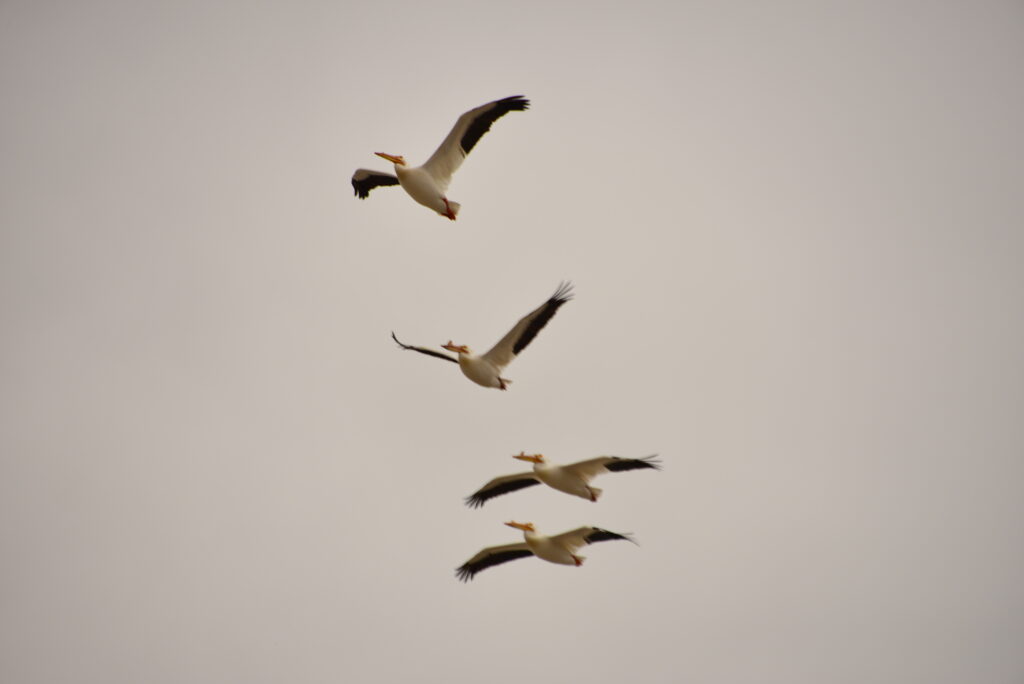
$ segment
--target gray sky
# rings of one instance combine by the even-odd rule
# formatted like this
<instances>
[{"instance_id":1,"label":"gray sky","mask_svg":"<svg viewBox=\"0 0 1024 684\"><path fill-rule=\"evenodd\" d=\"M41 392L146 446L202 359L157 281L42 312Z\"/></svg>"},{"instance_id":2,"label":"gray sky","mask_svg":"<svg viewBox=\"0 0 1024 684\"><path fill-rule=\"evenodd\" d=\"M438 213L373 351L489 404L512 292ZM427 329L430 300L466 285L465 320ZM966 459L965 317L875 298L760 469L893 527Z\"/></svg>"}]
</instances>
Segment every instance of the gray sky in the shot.
<instances>
[{"instance_id":1,"label":"gray sky","mask_svg":"<svg viewBox=\"0 0 1024 684\"><path fill-rule=\"evenodd\" d=\"M0 545L0 679L6 682L522 682L1018 683L1024 676L1024 477L1023 138L1024 9L1019 2L240 3L5 2L0 7ZM355 167L387 168L374 150L425 160L465 109L521 92L534 106L499 120L456 175L448 195L464 207L453 225L391 187L358 202L348 182ZM535 487L469 511L461 499L493 476L520 470L520 449L568 462L603 454L663 456L665 471L605 476L598 505ZM388 334L431 346L451 339L484 350L567 278L578 293L506 374L515 381L507 394L472 385L453 366L395 349ZM452 570L484 546L521 539L501 522L515 518L554 533L586 523L637 534L640 544L596 544L580 570L523 559L459 584Z\"/></svg>"}]
</instances>

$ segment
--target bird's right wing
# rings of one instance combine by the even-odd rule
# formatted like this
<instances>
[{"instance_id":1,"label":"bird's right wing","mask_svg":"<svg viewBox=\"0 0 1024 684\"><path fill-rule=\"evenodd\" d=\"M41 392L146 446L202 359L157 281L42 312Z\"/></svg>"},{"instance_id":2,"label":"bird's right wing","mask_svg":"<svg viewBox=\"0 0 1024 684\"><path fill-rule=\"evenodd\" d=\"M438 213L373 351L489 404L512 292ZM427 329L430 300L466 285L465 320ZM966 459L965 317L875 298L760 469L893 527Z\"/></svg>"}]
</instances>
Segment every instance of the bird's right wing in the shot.
<instances>
[{"instance_id":1,"label":"bird's right wing","mask_svg":"<svg viewBox=\"0 0 1024 684\"><path fill-rule=\"evenodd\" d=\"M529 107L529 101L522 96L511 96L482 105L462 114L452 129L441 144L428 160L423 164L423 168L433 177L442 191L446 191L452 176L458 169L468 154L496 120L510 111L523 111Z\"/></svg>"},{"instance_id":2,"label":"bird's right wing","mask_svg":"<svg viewBox=\"0 0 1024 684\"><path fill-rule=\"evenodd\" d=\"M387 173L360 168L356 170L352 178L352 183L355 193L359 198L364 199L368 197L371 190L377 187L398 185L399 181L397 177Z\"/></svg>"},{"instance_id":3,"label":"bird's right wing","mask_svg":"<svg viewBox=\"0 0 1024 684\"><path fill-rule=\"evenodd\" d=\"M613 456L602 456L562 467L564 469L585 478L591 478L605 472L618 472L646 468L660 470L660 461L657 460L656 455L635 459Z\"/></svg>"},{"instance_id":4,"label":"bird's right wing","mask_svg":"<svg viewBox=\"0 0 1024 684\"><path fill-rule=\"evenodd\" d=\"M552 536L551 539L573 552L583 546L602 541L617 540L625 540L636 543L629 534L620 534L594 527L583 527Z\"/></svg>"},{"instance_id":5,"label":"bird's right wing","mask_svg":"<svg viewBox=\"0 0 1024 684\"><path fill-rule=\"evenodd\" d=\"M561 306L572 298L572 284L568 282L563 282L552 296L542 305L522 318L498 343L482 356L497 367L502 368L510 363L536 336L547 324Z\"/></svg>"},{"instance_id":6,"label":"bird's right wing","mask_svg":"<svg viewBox=\"0 0 1024 684\"><path fill-rule=\"evenodd\" d=\"M397 338L392 331L392 337L397 344L402 348L406 350L412 350L431 356L449 361L458 364L458 360L441 352L425 348L403 344Z\"/></svg>"},{"instance_id":7,"label":"bird's right wing","mask_svg":"<svg viewBox=\"0 0 1024 684\"><path fill-rule=\"evenodd\" d=\"M540 482L532 471L494 478L476 492L465 499L466 505L472 508L477 508L483 506L485 502L492 498L524 488L539 484Z\"/></svg>"},{"instance_id":8,"label":"bird's right wing","mask_svg":"<svg viewBox=\"0 0 1024 684\"><path fill-rule=\"evenodd\" d=\"M456 569L456 575L458 579L465 582L471 580L479 572L487 568L521 558L533 555L524 541L512 544L484 548L480 552Z\"/></svg>"}]
</instances>

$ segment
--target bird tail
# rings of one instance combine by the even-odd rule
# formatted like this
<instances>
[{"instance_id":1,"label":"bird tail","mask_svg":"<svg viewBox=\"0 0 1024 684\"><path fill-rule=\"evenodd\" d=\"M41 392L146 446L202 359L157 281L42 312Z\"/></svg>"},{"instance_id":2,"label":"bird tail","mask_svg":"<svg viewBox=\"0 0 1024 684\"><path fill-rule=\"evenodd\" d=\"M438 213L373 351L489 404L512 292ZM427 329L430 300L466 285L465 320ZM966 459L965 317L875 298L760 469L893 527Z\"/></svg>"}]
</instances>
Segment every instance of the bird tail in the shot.
<instances>
[{"instance_id":1,"label":"bird tail","mask_svg":"<svg viewBox=\"0 0 1024 684\"><path fill-rule=\"evenodd\" d=\"M461 207L459 203L449 200L448 205L453 215L457 216Z\"/></svg>"},{"instance_id":2,"label":"bird tail","mask_svg":"<svg viewBox=\"0 0 1024 684\"><path fill-rule=\"evenodd\" d=\"M602 494L603 490L599 488L587 486L591 494L591 501L596 502Z\"/></svg>"}]
</instances>

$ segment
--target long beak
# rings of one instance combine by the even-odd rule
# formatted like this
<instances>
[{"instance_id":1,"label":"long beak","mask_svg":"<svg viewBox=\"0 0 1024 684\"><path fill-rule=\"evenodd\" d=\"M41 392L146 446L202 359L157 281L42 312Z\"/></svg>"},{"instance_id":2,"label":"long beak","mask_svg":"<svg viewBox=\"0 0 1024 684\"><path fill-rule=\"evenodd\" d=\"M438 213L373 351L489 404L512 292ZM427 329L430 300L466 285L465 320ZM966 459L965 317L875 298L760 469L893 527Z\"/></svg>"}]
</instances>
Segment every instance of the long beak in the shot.
<instances>
[{"instance_id":1,"label":"long beak","mask_svg":"<svg viewBox=\"0 0 1024 684\"><path fill-rule=\"evenodd\" d=\"M404 164L404 158L386 153L378 152L373 153L395 164Z\"/></svg>"},{"instance_id":2,"label":"long beak","mask_svg":"<svg viewBox=\"0 0 1024 684\"><path fill-rule=\"evenodd\" d=\"M521 523L514 521L510 521L503 524L519 529L523 531L528 531L533 526L528 523Z\"/></svg>"},{"instance_id":3,"label":"long beak","mask_svg":"<svg viewBox=\"0 0 1024 684\"><path fill-rule=\"evenodd\" d=\"M521 460L536 463L543 463L543 455L539 454L528 455L523 452L519 454L512 457L519 460Z\"/></svg>"}]
</instances>

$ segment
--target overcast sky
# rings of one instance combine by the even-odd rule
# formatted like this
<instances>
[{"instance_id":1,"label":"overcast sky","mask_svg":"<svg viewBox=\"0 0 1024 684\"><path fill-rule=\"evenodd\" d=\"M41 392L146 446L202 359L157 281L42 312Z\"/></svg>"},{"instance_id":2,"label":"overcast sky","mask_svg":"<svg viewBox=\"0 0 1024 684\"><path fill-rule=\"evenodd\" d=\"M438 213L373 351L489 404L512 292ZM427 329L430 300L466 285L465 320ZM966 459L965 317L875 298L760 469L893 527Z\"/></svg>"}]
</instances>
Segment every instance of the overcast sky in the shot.
<instances>
[{"instance_id":1,"label":"overcast sky","mask_svg":"<svg viewBox=\"0 0 1024 684\"><path fill-rule=\"evenodd\" d=\"M0 23L0 680L13 683L642 682L861 684L1018 683L1024 679L1024 305L1024 6L1019 2L277 2L4 2ZM515 93L531 98L532 109L504 116L468 157L448 193L463 209L453 224L390 187L357 201L348 180L356 167L388 169L375 150L425 161L464 110ZM492 477L522 470L521 449L564 463L604 454L662 457L665 469L604 476L599 504L532 487L470 511L461 500ZM452 365L397 349L388 336L435 347L450 339L484 351L564 280L575 282L576 296L507 370L508 393L474 386ZM592 545L582 569L520 559L459 584L452 570L483 547L521 540L510 518L554 534L586 523L636 535L639 542Z\"/></svg>"}]
</instances>

